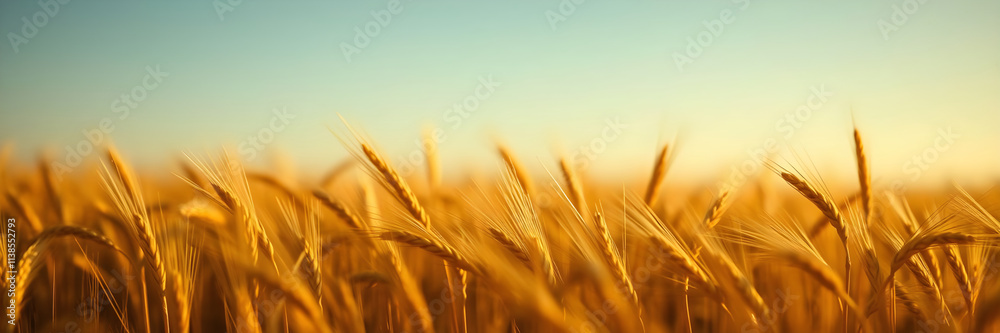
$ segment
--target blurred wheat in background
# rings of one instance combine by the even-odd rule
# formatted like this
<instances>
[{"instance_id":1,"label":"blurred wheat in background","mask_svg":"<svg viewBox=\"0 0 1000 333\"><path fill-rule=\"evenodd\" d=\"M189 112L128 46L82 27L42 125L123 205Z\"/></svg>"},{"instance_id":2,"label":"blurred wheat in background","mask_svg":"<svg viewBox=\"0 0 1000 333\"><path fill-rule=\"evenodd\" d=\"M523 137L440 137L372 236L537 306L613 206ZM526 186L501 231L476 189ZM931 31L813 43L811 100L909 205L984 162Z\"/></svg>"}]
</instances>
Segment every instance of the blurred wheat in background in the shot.
<instances>
[{"instance_id":1,"label":"blurred wheat in background","mask_svg":"<svg viewBox=\"0 0 1000 333\"><path fill-rule=\"evenodd\" d=\"M767 162L770 171L737 188L682 188L665 181L674 150L664 144L653 165L635 167L649 182L623 185L596 181L566 158L556 155L542 172L534 172L509 147L497 147L497 167L466 178L443 177L433 140L426 140L426 173L403 177L369 139L350 130L337 133L352 156L316 182L274 172L248 170L228 151L211 157L188 155L168 177L135 170L112 148L84 175L56 180L46 160L34 166L2 161L3 200L0 212L6 221L16 221L16 243L4 245L15 252L16 280L5 280L18 314L7 329L16 332L565 332L980 332L1000 329L1000 290L997 251L999 195L987 189L954 186L922 191L896 192L873 184L861 133L854 131L855 159L825 167L857 169L857 183L826 184L819 170L807 163Z\"/></svg>"}]
</instances>

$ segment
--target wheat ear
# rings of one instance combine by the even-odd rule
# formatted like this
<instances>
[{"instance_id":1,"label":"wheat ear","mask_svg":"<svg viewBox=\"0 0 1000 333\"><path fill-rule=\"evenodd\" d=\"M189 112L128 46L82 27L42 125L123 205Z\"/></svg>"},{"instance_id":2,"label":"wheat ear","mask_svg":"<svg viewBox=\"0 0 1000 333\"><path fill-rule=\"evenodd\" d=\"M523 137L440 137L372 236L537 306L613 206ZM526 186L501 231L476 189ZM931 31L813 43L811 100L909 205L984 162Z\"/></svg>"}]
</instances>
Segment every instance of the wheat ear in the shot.
<instances>
[{"instance_id":1,"label":"wheat ear","mask_svg":"<svg viewBox=\"0 0 1000 333\"><path fill-rule=\"evenodd\" d=\"M961 258L957 248L955 246L947 245L943 247L946 259L951 269L962 292L962 293L971 314L974 304L972 296L973 294L973 287L964 263Z\"/></svg>"},{"instance_id":2,"label":"wheat ear","mask_svg":"<svg viewBox=\"0 0 1000 333\"><path fill-rule=\"evenodd\" d=\"M664 178L668 168L668 159L669 145L664 145L661 149L657 156L650 179L649 180L644 197L644 202L651 207L656 200Z\"/></svg>"},{"instance_id":3,"label":"wheat ear","mask_svg":"<svg viewBox=\"0 0 1000 333\"><path fill-rule=\"evenodd\" d=\"M513 171L517 181L526 194L530 196L533 192L533 184L530 176L527 171L512 154L507 147L502 145L498 146L499 153L504 161L504 162L509 169Z\"/></svg>"},{"instance_id":4,"label":"wheat ear","mask_svg":"<svg viewBox=\"0 0 1000 333\"><path fill-rule=\"evenodd\" d=\"M847 233L847 229L841 214L832 200L815 189L812 185L793 174L786 172L782 172L781 177L791 186L812 203L828 218L829 222L837 232L842 241L846 246L848 237Z\"/></svg>"},{"instance_id":5,"label":"wheat ear","mask_svg":"<svg viewBox=\"0 0 1000 333\"><path fill-rule=\"evenodd\" d=\"M872 212L872 190L870 170L862 139L857 128L855 128L853 132L855 147L855 153L860 186L860 194L864 212L865 221L867 222Z\"/></svg>"},{"instance_id":6,"label":"wheat ear","mask_svg":"<svg viewBox=\"0 0 1000 333\"><path fill-rule=\"evenodd\" d=\"M392 193L404 206L408 212L426 228L430 228L430 218L410 188L394 169L389 166L386 161L379 156L367 143L361 143L362 151L375 168L381 174Z\"/></svg>"},{"instance_id":7,"label":"wheat ear","mask_svg":"<svg viewBox=\"0 0 1000 333\"><path fill-rule=\"evenodd\" d=\"M491 237L499 243L517 259L529 267L532 265L527 251L520 246L510 237L498 229L493 227L489 227L488 231Z\"/></svg>"},{"instance_id":8,"label":"wheat ear","mask_svg":"<svg viewBox=\"0 0 1000 333\"><path fill-rule=\"evenodd\" d=\"M956 244L967 244L975 241L974 236L953 232L940 232L920 235L916 235L901 246L891 261L890 269L887 280L880 289L885 290L894 279L894 274L915 255L934 246L938 246Z\"/></svg>"},{"instance_id":9,"label":"wheat ear","mask_svg":"<svg viewBox=\"0 0 1000 333\"><path fill-rule=\"evenodd\" d=\"M605 219L599 210L594 216L597 232L600 236L601 243L600 249L606 261L611 268L617 279L624 285L628 295L636 305L639 303L638 295L634 287L633 283L629 277L625 266L621 259L607 226Z\"/></svg>"},{"instance_id":10,"label":"wheat ear","mask_svg":"<svg viewBox=\"0 0 1000 333\"><path fill-rule=\"evenodd\" d=\"M670 242L661 236L654 235L649 238L651 244L658 247L664 252L666 259L681 269L684 276L689 278L699 286L705 289L707 294L717 298L721 296L719 288L710 278L709 276L694 259L689 256L682 254L682 251Z\"/></svg>"},{"instance_id":11,"label":"wheat ear","mask_svg":"<svg viewBox=\"0 0 1000 333\"><path fill-rule=\"evenodd\" d=\"M771 318L770 310L747 276L741 271L729 257L720 253L715 255L717 256L725 274L735 283L735 288L739 295L757 316L757 320L764 318Z\"/></svg>"},{"instance_id":12,"label":"wheat ear","mask_svg":"<svg viewBox=\"0 0 1000 333\"><path fill-rule=\"evenodd\" d=\"M413 233L405 231L387 231L378 236L384 240L392 241L419 248L448 262L456 267L474 272L479 272L476 266L462 254L452 247L442 242L417 235Z\"/></svg>"},{"instance_id":13,"label":"wheat ear","mask_svg":"<svg viewBox=\"0 0 1000 333\"><path fill-rule=\"evenodd\" d=\"M565 179L566 184L569 192L571 202L579 214L584 217L588 216L585 198L583 189L577 174L567 159L564 158L560 160L560 167Z\"/></svg>"},{"instance_id":14,"label":"wheat ear","mask_svg":"<svg viewBox=\"0 0 1000 333\"><path fill-rule=\"evenodd\" d=\"M33 239L24 252L17 265L19 269L14 302L16 307L20 308L21 303L23 303L27 288L31 280L39 258L49 241L57 237L70 236L83 240L89 241L106 246L125 256L125 252L109 239L91 230L85 228L73 226L57 226L46 229Z\"/></svg>"},{"instance_id":15,"label":"wheat ear","mask_svg":"<svg viewBox=\"0 0 1000 333\"><path fill-rule=\"evenodd\" d=\"M718 198L716 198L704 217L704 223L708 229L711 229L718 224L721 220L721 218L727 207L727 200L730 192L727 190L721 193Z\"/></svg>"},{"instance_id":16,"label":"wheat ear","mask_svg":"<svg viewBox=\"0 0 1000 333\"><path fill-rule=\"evenodd\" d=\"M153 273L154 280L157 284L162 296L163 310L165 318L170 318L168 314L167 297L166 272L156 237L146 210L143 198L133 177L114 149L108 149L108 155L109 159L117 175L117 182L106 168L104 177L105 186L117 207L122 219L128 221L141 250L146 257L146 261ZM169 332L169 320L164 321Z\"/></svg>"},{"instance_id":17,"label":"wheat ear","mask_svg":"<svg viewBox=\"0 0 1000 333\"><path fill-rule=\"evenodd\" d=\"M895 295L907 310L917 318L918 322L926 322L927 318L917 301L912 296L904 287L900 282L894 280L894 287L896 290Z\"/></svg>"},{"instance_id":18,"label":"wheat ear","mask_svg":"<svg viewBox=\"0 0 1000 333\"><path fill-rule=\"evenodd\" d=\"M314 190L312 193L314 197L318 199L318 201L331 210L350 227L356 230L365 230L361 218L348 209L348 207L341 202L331 197L326 193L321 190Z\"/></svg>"}]
</instances>

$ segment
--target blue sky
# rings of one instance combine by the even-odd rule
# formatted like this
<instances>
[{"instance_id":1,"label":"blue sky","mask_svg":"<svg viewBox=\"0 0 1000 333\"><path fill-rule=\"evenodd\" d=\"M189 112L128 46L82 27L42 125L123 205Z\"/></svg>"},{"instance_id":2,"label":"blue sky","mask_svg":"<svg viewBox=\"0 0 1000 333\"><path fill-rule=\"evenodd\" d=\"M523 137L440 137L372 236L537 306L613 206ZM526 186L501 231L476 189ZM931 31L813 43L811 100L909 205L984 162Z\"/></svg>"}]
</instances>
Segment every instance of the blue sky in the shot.
<instances>
[{"instance_id":1,"label":"blue sky","mask_svg":"<svg viewBox=\"0 0 1000 333\"><path fill-rule=\"evenodd\" d=\"M940 131L950 129L958 136L920 177L974 172L996 175L1000 162L1000 2L994 1L597 1L396 1L191 1L72 1L53 2L7 1L0 4L0 111L0 140L14 143L20 158L30 159L46 148L58 162L108 118L109 137L133 160L145 166L171 161L184 151L213 151L226 144L235 150L270 128L274 139L256 151L252 163L265 166L276 156L286 156L311 169L325 169L347 154L327 128L342 129L338 113L370 136L397 163L418 146L413 142L425 128L441 128L446 172L494 164L492 143L499 139L536 166L550 165L555 154L592 155L593 173L648 167L659 144L677 138L681 143L675 172L716 179L771 137L803 152L820 167L849 159L852 116L866 136L876 173L906 176L906 162L932 148ZM818 89L826 92L825 100L807 113L800 112L793 131L781 120L807 104ZM122 96L145 95L122 120ZM474 97L483 80L496 82L491 94ZM367 25L373 34L362 48L354 42ZM622 123L620 135L604 136L609 122ZM474 105L474 110L455 114L455 103ZM274 122L276 108L292 116ZM25 19L39 31L25 34ZM345 57L345 44L360 51ZM159 80L146 78L159 67ZM678 67L678 55L691 61ZM455 115L466 114L458 126Z\"/></svg>"}]
</instances>

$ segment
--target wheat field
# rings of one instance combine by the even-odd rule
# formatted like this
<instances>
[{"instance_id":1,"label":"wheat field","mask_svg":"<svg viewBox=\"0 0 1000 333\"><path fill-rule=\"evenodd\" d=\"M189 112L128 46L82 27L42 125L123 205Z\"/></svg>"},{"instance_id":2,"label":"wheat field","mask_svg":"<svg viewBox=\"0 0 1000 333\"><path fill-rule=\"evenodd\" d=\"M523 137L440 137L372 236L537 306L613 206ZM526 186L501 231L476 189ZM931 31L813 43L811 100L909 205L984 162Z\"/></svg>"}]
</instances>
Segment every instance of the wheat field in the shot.
<instances>
[{"instance_id":1,"label":"wheat field","mask_svg":"<svg viewBox=\"0 0 1000 333\"><path fill-rule=\"evenodd\" d=\"M652 164L631 172L644 175L642 184L599 182L563 156L552 156L545 168L534 168L509 147L496 146L496 170L481 170L466 179L444 179L436 149L427 139L425 171L403 177L370 139L351 131L338 134L343 146L318 148L317 154L345 148L352 156L312 181L274 172L247 169L232 153L188 154L176 165L141 173L111 146L103 150L100 158L61 180L44 160L32 165L0 159L0 178L5 186L0 213L17 239L5 237L9 264L17 273L7 277L9 332L808 332L980 332L1000 330L1000 260L997 256L1000 196L988 186L966 189L956 185L929 190L898 192L874 184L860 132L853 130L854 158L816 170L803 163L767 161L765 170L741 186L685 188L669 182L672 145L659 148ZM827 184L822 178L825 168L856 170L857 178L849 183Z\"/></svg>"}]
</instances>

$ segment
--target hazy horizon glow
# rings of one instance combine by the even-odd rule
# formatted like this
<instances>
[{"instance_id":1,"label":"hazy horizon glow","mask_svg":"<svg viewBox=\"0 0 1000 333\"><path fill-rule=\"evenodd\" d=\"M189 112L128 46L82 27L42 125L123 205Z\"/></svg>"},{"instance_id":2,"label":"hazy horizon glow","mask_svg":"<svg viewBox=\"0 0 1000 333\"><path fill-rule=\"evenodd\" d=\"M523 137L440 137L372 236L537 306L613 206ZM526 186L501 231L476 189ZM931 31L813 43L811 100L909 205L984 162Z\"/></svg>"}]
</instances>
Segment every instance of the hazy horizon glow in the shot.
<instances>
[{"instance_id":1,"label":"hazy horizon glow","mask_svg":"<svg viewBox=\"0 0 1000 333\"><path fill-rule=\"evenodd\" d=\"M1000 1L848 1L803 3L792 1L616 2L601 1L479 2L448 1L288 2L278 3L251 1L99 2L43 0L0 3L0 118L0 141L14 144L18 158L31 161L47 146L56 161L67 162L67 145L73 150L97 130L140 165L153 166L174 161L182 151L215 151L227 145L252 165L270 165L276 155L285 156L309 170L325 170L348 155L328 127L346 135L338 114L369 135L400 168L418 147L422 131L438 129L445 174L459 175L471 168L496 165L495 141L503 142L533 167L552 167L556 155L577 156L589 172L639 177L648 172L658 146L676 139L679 145L672 175L686 179L718 180L765 147L792 152L825 172L842 177L854 171L850 129L855 122L865 137L875 175L919 181L1000 174Z\"/></svg>"}]
</instances>

